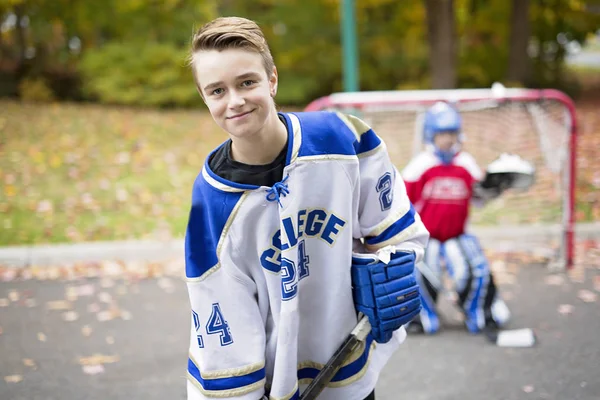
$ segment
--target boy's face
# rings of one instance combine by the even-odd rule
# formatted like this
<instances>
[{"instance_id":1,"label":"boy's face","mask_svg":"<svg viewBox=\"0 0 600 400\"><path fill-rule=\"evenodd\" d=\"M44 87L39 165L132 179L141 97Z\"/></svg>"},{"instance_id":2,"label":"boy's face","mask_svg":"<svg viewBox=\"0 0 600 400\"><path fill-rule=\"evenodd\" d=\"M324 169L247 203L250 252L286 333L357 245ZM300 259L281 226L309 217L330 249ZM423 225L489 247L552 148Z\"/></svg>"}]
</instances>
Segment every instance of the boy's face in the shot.
<instances>
[{"instance_id":1,"label":"boy's face","mask_svg":"<svg viewBox=\"0 0 600 400\"><path fill-rule=\"evenodd\" d=\"M443 132L439 132L435 134L433 141L435 146L439 149L443 151L449 151L454 145L458 143L458 131L445 131Z\"/></svg>"},{"instance_id":2,"label":"boy's face","mask_svg":"<svg viewBox=\"0 0 600 400\"><path fill-rule=\"evenodd\" d=\"M200 92L212 116L217 124L232 136L242 138L248 138L262 130L271 114L275 109L272 98L276 94L277 82L277 75L275 67L271 76L267 76L263 63L261 55L254 52L238 49L229 49L221 51L214 50L197 52L194 56L194 71Z\"/></svg>"}]
</instances>

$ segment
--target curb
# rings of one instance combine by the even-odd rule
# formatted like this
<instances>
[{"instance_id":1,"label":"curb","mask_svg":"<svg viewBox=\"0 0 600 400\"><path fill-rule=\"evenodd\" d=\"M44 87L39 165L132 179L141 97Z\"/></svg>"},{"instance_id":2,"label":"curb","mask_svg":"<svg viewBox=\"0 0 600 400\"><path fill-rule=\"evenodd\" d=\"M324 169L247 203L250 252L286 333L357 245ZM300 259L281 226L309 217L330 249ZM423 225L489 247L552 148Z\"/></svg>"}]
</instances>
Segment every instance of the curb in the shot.
<instances>
[{"instance_id":1,"label":"curb","mask_svg":"<svg viewBox=\"0 0 600 400\"><path fill-rule=\"evenodd\" d=\"M21 268L32 265L43 266L60 265L77 262L95 262L111 260L130 261L151 261L158 262L176 259L184 257L184 239L180 238L167 241L147 240L114 241L48 245L0 247L0 265ZM552 243L556 243L560 238L560 225L534 225L528 226L471 227L469 231L479 238L484 248L500 251L522 251L547 254L552 251ZM577 224L575 234L577 241L593 240L600 241L600 222Z\"/></svg>"}]
</instances>

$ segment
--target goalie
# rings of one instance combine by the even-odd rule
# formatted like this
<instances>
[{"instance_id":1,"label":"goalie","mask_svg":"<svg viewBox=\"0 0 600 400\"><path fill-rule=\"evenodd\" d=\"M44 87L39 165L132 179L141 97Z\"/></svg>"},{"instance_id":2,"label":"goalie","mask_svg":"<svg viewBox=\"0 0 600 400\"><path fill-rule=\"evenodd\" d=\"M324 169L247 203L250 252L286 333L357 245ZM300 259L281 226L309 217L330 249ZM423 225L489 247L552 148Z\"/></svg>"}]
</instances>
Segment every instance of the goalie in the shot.
<instances>
[{"instance_id":1,"label":"goalie","mask_svg":"<svg viewBox=\"0 0 600 400\"><path fill-rule=\"evenodd\" d=\"M419 264L418 280L421 288L422 308L418 318L412 321L409 330L431 334L437 332L440 327L436 306L438 295L442 289L442 265L452 278L458 297L457 304L464 312L466 327L471 333L478 333L485 328L496 329L503 326L509 320L510 312L499 294L487 261L477 238L465 231L471 204L481 205L499 196L508 188L527 188L533 183L533 168L517 156L505 154L488 166L485 176L472 156L461 149L463 138L460 113L447 103L437 102L425 114L423 138L427 149L415 157L401 173L406 184L408 195L430 233L430 239L423 262Z\"/></svg>"}]
</instances>

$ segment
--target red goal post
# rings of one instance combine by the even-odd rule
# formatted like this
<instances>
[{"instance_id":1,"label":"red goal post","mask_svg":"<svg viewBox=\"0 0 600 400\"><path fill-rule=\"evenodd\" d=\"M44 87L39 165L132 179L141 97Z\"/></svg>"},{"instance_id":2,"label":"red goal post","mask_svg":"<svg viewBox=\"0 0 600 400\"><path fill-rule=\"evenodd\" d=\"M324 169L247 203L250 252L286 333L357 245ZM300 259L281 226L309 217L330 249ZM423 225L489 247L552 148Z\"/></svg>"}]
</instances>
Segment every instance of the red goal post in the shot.
<instances>
[{"instance_id":1,"label":"red goal post","mask_svg":"<svg viewBox=\"0 0 600 400\"><path fill-rule=\"evenodd\" d=\"M394 163L401 170L416 153L422 150L422 121L425 110L437 101L450 101L461 111L465 136L464 149L473 155L482 169L504 152L516 154L534 164L536 171L536 182L530 190L523 193L511 191L481 209L474 209L470 222L471 228L483 238L484 246L509 251L528 251L547 259L557 268L571 268L574 260L574 243L577 118L573 101L561 91L550 89L541 90L509 88L496 84L490 89L341 92L316 99L306 107L306 111L323 110L335 110L353 114L365 120L384 140Z\"/></svg>"}]
</instances>

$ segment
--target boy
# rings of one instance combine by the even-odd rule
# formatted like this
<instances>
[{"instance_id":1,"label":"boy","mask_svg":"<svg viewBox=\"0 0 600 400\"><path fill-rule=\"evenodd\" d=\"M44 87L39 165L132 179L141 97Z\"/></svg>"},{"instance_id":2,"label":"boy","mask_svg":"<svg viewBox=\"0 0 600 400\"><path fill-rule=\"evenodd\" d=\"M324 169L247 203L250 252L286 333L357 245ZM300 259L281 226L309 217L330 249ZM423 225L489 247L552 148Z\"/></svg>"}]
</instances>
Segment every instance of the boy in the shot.
<instances>
[{"instance_id":1,"label":"boy","mask_svg":"<svg viewBox=\"0 0 600 400\"><path fill-rule=\"evenodd\" d=\"M357 323L357 310L368 316L373 329L364 346L355 352L323 391L319 399L346 400L374 399L374 389L380 370L407 333L402 329L421 309L413 263L421 259L429 235L407 199L404 184L389 159L383 142L369 127L355 117L330 112L308 113L277 113L274 101L279 78L267 44L257 23L238 17L215 19L201 28L192 39L191 64L197 88L216 123L229 134L229 139L210 154L194 185L191 210L186 235L186 273L192 313L190 356L188 363L188 399L224 398L250 400L268 399L297 399L302 389L312 380ZM373 252L394 244L389 264L383 264Z\"/></svg>"},{"instance_id":2,"label":"boy","mask_svg":"<svg viewBox=\"0 0 600 400\"><path fill-rule=\"evenodd\" d=\"M438 102L426 111L424 123L424 141L428 148L415 157L402 172L408 195L421 217L431 236L423 262L417 266L423 306L418 318L411 322L409 330L431 334L438 331L440 322L435 307L439 292L442 288L442 260L454 282L458 298L458 305L464 311L466 328L474 334L485 328L494 329L506 323L510 315L507 307L499 296L485 256L476 238L465 232L471 200L481 204L499 195L502 190L494 189L484 189L478 184L484 176L471 154L461 150L462 135L461 130L461 117L456 109L444 102Z\"/></svg>"}]
</instances>

